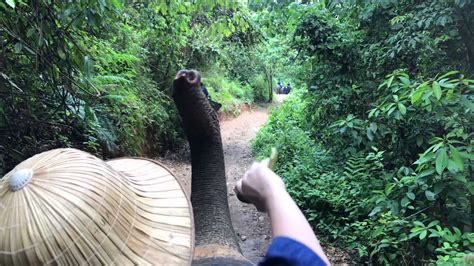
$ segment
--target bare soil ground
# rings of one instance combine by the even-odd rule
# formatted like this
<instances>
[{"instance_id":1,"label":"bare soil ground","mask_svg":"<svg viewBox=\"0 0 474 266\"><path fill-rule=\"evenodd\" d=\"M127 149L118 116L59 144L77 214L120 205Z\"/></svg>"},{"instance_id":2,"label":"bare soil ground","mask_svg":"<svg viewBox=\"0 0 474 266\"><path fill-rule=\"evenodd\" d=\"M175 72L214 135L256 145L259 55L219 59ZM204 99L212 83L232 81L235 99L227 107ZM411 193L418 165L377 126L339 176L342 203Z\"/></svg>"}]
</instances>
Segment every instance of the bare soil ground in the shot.
<instances>
[{"instance_id":1,"label":"bare soil ground","mask_svg":"<svg viewBox=\"0 0 474 266\"><path fill-rule=\"evenodd\" d=\"M269 105L253 107L249 110L242 112L240 116L233 118L224 117L220 124L225 158L228 194L231 216L234 228L240 240L240 245L244 256L256 264L262 259L271 240L271 231L269 218L266 214L258 212L255 207L239 202L233 191L233 187L235 182L242 177L245 172L254 161L251 150L250 142L267 120ZM170 168L184 185L190 196L191 170L191 166L188 159L189 155L182 156L176 155L172 155L158 159ZM345 253L329 245L322 245L332 264L345 264L350 261L349 256ZM283 100L286 95L278 95L271 106L278 106Z\"/></svg>"}]
</instances>

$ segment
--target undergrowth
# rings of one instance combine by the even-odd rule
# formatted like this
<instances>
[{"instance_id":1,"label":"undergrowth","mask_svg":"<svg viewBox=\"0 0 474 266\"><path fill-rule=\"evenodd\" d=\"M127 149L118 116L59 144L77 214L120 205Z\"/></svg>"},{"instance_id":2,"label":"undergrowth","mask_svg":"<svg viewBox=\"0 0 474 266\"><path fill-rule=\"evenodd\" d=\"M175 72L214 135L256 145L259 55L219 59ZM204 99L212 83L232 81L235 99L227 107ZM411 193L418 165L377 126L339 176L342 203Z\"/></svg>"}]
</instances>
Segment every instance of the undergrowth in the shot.
<instances>
[{"instance_id":1,"label":"undergrowth","mask_svg":"<svg viewBox=\"0 0 474 266\"><path fill-rule=\"evenodd\" d=\"M442 103L421 85L426 83L409 80L405 74L395 74L383 82L381 87L389 86L387 90L382 90L376 105L369 113L367 120L355 117L344 120L333 120L332 127L315 129L307 118L314 103L307 93L299 93L287 99L279 109L273 111L267 123L252 142L252 146L259 159L269 156L271 147L276 147L279 153L275 171L284 179L289 193L304 212L320 237L353 252L360 261L368 261L378 264L391 264L396 261L401 264L410 265L420 261L453 264L463 263L470 258L468 254L474 250L474 234L470 232L469 197L473 190L467 169L472 167L472 147L466 135L460 135L463 116L456 123L449 114L470 107L469 103L462 100L466 95L461 94L465 85L473 82L446 78L442 81L447 93ZM386 134L391 134L388 140L399 141L400 134L418 134L419 127L431 128L440 126L452 130L445 141L452 144L442 143L443 139L432 137L425 150L419 150L419 159L405 166L400 154L396 162L393 158L398 151L405 155L407 150L399 150L396 145L386 143ZM394 91L405 101L394 111L390 102ZM446 120L440 115L437 120L427 123L421 121L436 114L448 114L450 118ZM366 148L362 148L354 139L359 137L370 142ZM325 92L321 91L312 96L323 102ZM328 113L312 123L327 123ZM411 115L411 120L402 120L409 111ZM466 111L465 116L471 116L473 111ZM422 96L427 100L420 104ZM448 89L453 89L450 96Z\"/></svg>"},{"instance_id":2,"label":"undergrowth","mask_svg":"<svg viewBox=\"0 0 474 266\"><path fill-rule=\"evenodd\" d=\"M252 96L247 88L245 88L240 84L235 81L228 80L227 78L215 73L211 72L204 75L203 81L207 89L208 89L209 95L212 100L222 104L220 111L221 112L229 113L233 115L238 115L240 112L240 106L243 104L249 104L253 102Z\"/></svg>"}]
</instances>

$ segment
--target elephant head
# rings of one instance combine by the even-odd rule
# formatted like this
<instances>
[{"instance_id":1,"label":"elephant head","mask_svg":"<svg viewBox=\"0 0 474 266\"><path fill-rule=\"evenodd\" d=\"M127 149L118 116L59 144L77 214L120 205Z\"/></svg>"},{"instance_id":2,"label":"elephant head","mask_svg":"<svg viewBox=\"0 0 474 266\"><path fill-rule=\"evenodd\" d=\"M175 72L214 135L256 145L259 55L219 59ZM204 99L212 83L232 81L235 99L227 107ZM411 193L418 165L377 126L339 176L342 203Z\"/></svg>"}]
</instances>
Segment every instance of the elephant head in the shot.
<instances>
[{"instance_id":1,"label":"elephant head","mask_svg":"<svg viewBox=\"0 0 474 266\"><path fill-rule=\"evenodd\" d=\"M192 70L181 70L177 74L173 84L173 98L182 120L182 124L191 149L192 178L191 201L193 206L195 227L195 249L193 265L253 265L242 254L232 225L227 197L227 192L224 157L218 117L205 96L200 89L201 78L199 72Z\"/></svg>"}]
</instances>

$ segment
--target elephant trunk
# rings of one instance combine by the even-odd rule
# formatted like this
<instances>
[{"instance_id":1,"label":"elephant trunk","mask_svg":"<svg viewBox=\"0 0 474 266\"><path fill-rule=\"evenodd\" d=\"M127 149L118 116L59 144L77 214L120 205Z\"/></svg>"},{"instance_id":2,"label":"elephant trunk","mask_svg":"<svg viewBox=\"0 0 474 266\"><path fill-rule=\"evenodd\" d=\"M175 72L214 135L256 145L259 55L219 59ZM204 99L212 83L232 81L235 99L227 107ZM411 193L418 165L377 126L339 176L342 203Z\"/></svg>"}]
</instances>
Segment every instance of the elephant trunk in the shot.
<instances>
[{"instance_id":1,"label":"elephant trunk","mask_svg":"<svg viewBox=\"0 0 474 266\"><path fill-rule=\"evenodd\" d=\"M196 244L193 264L208 264L223 263L230 265L235 263L240 265L249 263L242 255L231 221L227 197L227 192L224 157L219 124L217 114L212 108L208 100L200 89L200 76L197 71L189 70L178 71L174 82L173 97L183 123L183 128L189 143L191 151L192 175L192 184L191 201L193 206L194 216Z\"/></svg>"}]
</instances>

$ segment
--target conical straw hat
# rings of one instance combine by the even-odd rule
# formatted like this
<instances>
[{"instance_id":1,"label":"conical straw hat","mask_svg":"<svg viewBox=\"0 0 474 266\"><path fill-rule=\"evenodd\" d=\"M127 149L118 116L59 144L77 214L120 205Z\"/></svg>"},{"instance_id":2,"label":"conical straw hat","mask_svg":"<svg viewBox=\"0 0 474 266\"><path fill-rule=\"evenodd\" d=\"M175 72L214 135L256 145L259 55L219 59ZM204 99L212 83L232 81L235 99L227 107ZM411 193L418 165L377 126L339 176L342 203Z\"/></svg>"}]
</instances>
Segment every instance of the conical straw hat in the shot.
<instances>
[{"instance_id":1,"label":"conical straw hat","mask_svg":"<svg viewBox=\"0 0 474 266\"><path fill-rule=\"evenodd\" d=\"M75 265L80 264L110 264L127 265L132 264L189 265L192 259L194 236L191 205L178 181L165 167L151 160L134 158L117 159L105 162L85 152L73 149L56 149L33 156L20 164L0 180L0 265L59 264Z\"/></svg>"}]
</instances>

